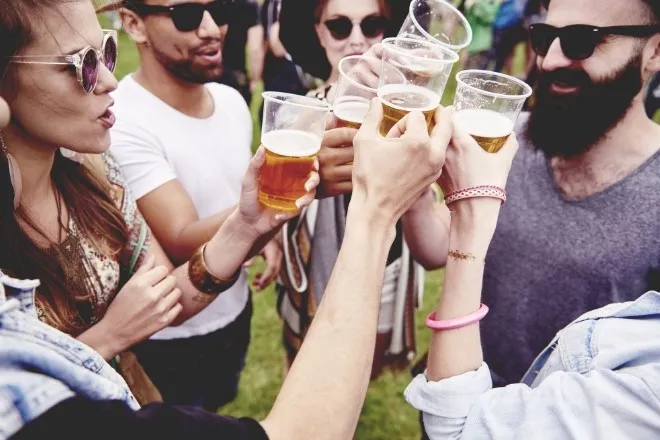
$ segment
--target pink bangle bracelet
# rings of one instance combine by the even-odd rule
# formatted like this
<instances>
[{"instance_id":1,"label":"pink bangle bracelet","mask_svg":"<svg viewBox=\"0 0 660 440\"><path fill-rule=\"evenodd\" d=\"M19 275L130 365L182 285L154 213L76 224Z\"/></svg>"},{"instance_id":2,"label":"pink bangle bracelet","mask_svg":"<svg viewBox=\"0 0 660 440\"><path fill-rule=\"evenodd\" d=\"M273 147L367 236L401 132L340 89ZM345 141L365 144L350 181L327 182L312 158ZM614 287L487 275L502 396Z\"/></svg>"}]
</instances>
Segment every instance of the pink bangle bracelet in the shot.
<instances>
[{"instance_id":1,"label":"pink bangle bracelet","mask_svg":"<svg viewBox=\"0 0 660 440\"><path fill-rule=\"evenodd\" d=\"M435 330L448 330L460 328L476 323L485 317L489 310L489 309L485 304L481 304L481 307L476 312L457 318L439 321L435 319L436 315L436 312L432 312L426 319L425 324L428 328Z\"/></svg>"}]
</instances>

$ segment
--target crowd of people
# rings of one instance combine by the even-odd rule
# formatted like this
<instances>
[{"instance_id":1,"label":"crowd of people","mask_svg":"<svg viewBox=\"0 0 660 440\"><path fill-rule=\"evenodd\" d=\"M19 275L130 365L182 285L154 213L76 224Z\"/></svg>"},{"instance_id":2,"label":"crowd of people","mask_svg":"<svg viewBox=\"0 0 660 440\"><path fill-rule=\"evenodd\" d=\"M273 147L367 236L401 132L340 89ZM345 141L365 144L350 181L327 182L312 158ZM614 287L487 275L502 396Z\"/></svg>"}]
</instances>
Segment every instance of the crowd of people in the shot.
<instances>
[{"instance_id":1,"label":"crowd of people","mask_svg":"<svg viewBox=\"0 0 660 440\"><path fill-rule=\"evenodd\" d=\"M525 42L535 95L501 150L490 154L453 119L453 107L437 108L430 130L422 112L411 111L384 136L379 133L384 107L374 98L360 128L328 126L295 212L266 209L259 201L260 172L267 159L263 145L252 155L253 124L247 104L262 79L266 88L332 102L342 58L354 55L382 56L382 39L397 35L411 2L392 0L267 0L259 6L249 0L117 0L98 9L89 0L3 0L0 20L0 439L39 439L63 433L69 438L347 439L353 438L369 382L388 368L414 370L403 398L419 412L424 439L654 438L660 434L660 331L660 207L655 194L660 181L660 127L649 118L649 99L660 68L660 3L654 0L467 0L458 5L472 27L473 40L462 55L461 68L509 70L512 48ZM251 338L252 292L276 284L286 367L284 383L269 414L262 420L218 416L215 411L235 398ZM444 267L443 289L433 313L424 321L432 341L420 364L411 364L417 352L414 313L425 270ZM118 82L114 75L119 53L117 29L103 30L96 13L108 11L139 50L139 67ZM246 269L256 255L266 262L250 287Z\"/></svg>"}]
</instances>

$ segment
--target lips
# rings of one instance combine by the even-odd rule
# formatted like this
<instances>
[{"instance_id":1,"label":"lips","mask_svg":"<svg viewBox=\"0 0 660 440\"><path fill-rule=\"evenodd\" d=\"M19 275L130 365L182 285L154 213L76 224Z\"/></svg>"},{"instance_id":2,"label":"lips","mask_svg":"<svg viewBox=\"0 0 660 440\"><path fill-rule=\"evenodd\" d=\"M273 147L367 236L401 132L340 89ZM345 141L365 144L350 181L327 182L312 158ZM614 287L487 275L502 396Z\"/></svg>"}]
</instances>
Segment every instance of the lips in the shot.
<instances>
[{"instance_id":1,"label":"lips","mask_svg":"<svg viewBox=\"0 0 660 440\"><path fill-rule=\"evenodd\" d=\"M109 109L99 117L99 119L108 129L113 127L116 121L116 118L113 112Z\"/></svg>"}]
</instances>

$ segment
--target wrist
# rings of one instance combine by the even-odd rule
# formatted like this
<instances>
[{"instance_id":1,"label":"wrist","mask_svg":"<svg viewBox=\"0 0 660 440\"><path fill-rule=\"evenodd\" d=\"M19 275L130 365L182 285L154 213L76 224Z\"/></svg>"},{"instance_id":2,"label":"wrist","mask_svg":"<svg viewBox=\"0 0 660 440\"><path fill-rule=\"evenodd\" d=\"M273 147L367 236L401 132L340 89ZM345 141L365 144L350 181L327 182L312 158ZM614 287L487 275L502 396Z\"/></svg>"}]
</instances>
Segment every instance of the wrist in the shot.
<instances>
[{"instance_id":1,"label":"wrist","mask_svg":"<svg viewBox=\"0 0 660 440\"><path fill-rule=\"evenodd\" d=\"M125 350L129 345L124 344L120 335L113 334L112 329L107 325L107 321L102 318L99 322L80 335L77 339L81 342L87 345L93 349L107 361L111 360L113 358L118 354Z\"/></svg>"},{"instance_id":2,"label":"wrist","mask_svg":"<svg viewBox=\"0 0 660 440\"><path fill-rule=\"evenodd\" d=\"M496 199L466 199L453 203L451 207L450 240L450 248L458 251L471 253L480 258L484 258L496 228L501 202Z\"/></svg>"},{"instance_id":3,"label":"wrist","mask_svg":"<svg viewBox=\"0 0 660 440\"><path fill-rule=\"evenodd\" d=\"M366 224L377 230L384 231L395 230L395 226L398 219L395 213L391 212L381 204L377 204L367 198L365 194L359 191L353 191L347 214L347 228L349 221L357 225L362 224Z\"/></svg>"},{"instance_id":4,"label":"wrist","mask_svg":"<svg viewBox=\"0 0 660 440\"><path fill-rule=\"evenodd\" d=\"M206 246L204 254L204 261L208 269L214 276L224 279L230 279L234 276L235 268L231 271L233 264L233 259L237 261L236 267L240 267L241 260L244 260L260 236L254 227L242 217L238 210L234 210Z\"/></svg>"}]
</instances>

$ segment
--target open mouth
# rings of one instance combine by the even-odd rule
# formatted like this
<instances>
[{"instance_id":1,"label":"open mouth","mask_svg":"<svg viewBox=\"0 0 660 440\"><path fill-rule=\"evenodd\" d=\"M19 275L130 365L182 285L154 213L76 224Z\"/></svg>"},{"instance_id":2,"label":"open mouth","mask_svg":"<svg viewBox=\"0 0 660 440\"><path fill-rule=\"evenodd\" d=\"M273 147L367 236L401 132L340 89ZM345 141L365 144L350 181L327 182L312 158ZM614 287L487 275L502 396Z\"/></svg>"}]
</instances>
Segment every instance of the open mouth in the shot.
<instances>
[{"instance_id":1,"label":"open mouth","mask_svg":"<svg viewBox=\"0 0 660 440\"><path fill-rule=\"evenodd\" d=\"M99 117L102 123L103 123L110 128L111 127L115 124L116 120L116 118L114 114L111 110L108 109L104 114Z\"/></svg>"},{"instance_id":2,"label":"open mouth","mask_svg":"<svg viewBox=\"0 0 660 440\"><path fill-rule=\"evenodd\" d=\"M219 62L221 58L221 50L219 49L210 49L199 52L200 56L207 61L213 63Z\"/></svg>"}]
</instances>

